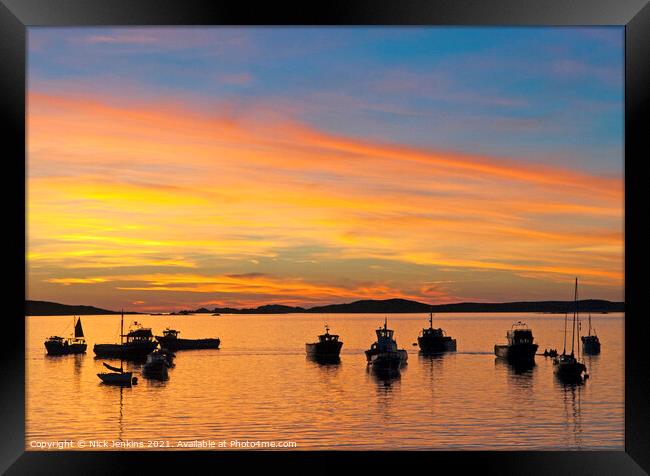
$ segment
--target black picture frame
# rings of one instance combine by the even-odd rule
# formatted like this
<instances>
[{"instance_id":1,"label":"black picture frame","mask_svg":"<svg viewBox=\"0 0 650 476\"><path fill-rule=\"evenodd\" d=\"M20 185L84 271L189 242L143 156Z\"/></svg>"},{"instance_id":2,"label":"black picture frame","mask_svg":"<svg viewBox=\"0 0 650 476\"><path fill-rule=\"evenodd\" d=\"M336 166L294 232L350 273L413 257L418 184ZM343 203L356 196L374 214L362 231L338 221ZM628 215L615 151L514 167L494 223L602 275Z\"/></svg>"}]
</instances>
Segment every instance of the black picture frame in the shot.
<instances>
[{"instance_id":1,"label":"black picture frame","mask_svg":"<svg viewBox=\"0 0 650 476\"><path fill-rule=\"evenodd\" d=\"M3 167L9 178L3 188L5 210L12 212L3 235L7 244L3 261L6 270L2 349L0 422L3 428L3 440L0 446L0 469L8 474L114 474L139 469L150 471L195 463L224 465L237 461L240 471L246 467L297 460L304 464L315 463L313 459L330 458L335 467L346 467L348 463L359 462L370 471L396 462L395 471L413 471L416 464L434 471L529 474L593 474L646 474L650 469L649 422L650 386L645 349L648 317L641 312L640 297L644 284L641 274L642 207L637 199L643 180L644 147L650 132L650 121L642 114L647 109L650 92L650 7L647 0L458 0L344 0L285 6L269 2L257 4L230 1L94 0L0 0L0 113L5 121ZM521 452L378 452L371 455L361 452L260 453L214 452L25 452L25 388L24 315L25 283L17 278L25 273L25 201L19 197L25 197L25 132L26 27L32 26L221 25L619 25L625 26L625 338L625 451ZM228 470L214 465L213 470Z\"/></svg>"}]
</instances>

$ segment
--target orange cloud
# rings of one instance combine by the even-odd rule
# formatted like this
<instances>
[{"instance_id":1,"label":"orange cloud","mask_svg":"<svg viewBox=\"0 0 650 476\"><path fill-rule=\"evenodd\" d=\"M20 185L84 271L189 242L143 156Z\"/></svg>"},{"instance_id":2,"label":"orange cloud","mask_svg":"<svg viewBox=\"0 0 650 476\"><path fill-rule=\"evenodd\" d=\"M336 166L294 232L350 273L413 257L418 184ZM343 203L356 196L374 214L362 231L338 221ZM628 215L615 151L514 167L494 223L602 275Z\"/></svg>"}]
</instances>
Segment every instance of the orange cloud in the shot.
<instances>
[{"instance_id":1,"label":"orange cloud","mask_svg":"<svg viewBox=\"0 0 650 476\"><path fill-rule=\"evenodd\" d=\"M366 268L345 269L352 260L389 261L441 268L506 271L517 276L556 282L557 276L580 275L604 289L621 289L623 274L623 183L620 177L601 177L581 171L492 158L425 150L335 136L263 111L234 113L231 109L209 113L189 110L173 104L151 104L140 100L125 106L108 99L59 97L31 92L28 99L28 267L40 273L30 278L30 291L36 293L44 283L83 287L97 278L112 280L89 272L104 267L132 267L134 275L146 284L122 287L117 290L209 293L213 292L256 293L269 295L338 297L421 296L433 289L404 275L402 284L376 284L368 288L321 284L337 282L327 268L311 272L323 274L317 286L292 273L295 262L336 262L359 282ZM284 282L261 279L236 280L225 273L216 281L204 281L210 261L256 267L262 259L273 259ZM161 267L178 269L149 282L147 271ZM88 276L67 273L86 269Z\"/></svg>"}]
</instances>

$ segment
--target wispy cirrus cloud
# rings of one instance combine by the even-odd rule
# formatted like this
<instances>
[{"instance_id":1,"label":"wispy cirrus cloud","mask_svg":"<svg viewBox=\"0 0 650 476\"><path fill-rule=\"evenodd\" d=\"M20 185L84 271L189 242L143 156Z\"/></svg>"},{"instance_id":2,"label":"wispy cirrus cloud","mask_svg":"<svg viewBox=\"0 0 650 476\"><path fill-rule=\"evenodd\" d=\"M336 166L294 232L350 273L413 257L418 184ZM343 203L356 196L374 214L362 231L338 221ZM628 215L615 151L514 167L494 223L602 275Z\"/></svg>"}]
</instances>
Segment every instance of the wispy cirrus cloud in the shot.
<instances>
[{"instance_id":1,"label":"wispy cirrus cloud","mask_svg":"<svg viewBox=\"0 0 650 476\"><path fill-rule=\"evenodd\" d=\"M159 39L152 35L148 35L139 33L130 33L117 33L110 35L90 35L84 39L85 41L91 44L139 44L154 44L158 43Z\"/></svg>"}]
</instances>

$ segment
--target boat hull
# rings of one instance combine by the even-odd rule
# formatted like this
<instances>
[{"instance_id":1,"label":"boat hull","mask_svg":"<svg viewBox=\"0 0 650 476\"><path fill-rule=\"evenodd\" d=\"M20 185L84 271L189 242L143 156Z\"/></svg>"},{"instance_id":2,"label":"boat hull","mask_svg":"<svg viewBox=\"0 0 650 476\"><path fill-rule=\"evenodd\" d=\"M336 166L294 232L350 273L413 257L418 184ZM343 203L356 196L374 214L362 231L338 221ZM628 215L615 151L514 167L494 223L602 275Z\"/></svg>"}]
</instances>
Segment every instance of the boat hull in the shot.
<instances>
[{"instance_id":1,"label":"boat hull","mask_svg":"<svg viewBox=\"0 0 650 476\"><path fill-rule=\"evenodd\" d=\"M339 341L334 342L328 342L306 343L306 351L307 355L314 358L331 359L335 359L339 358L340 353L343 343Z\"/></svg>"},{"instance_id":2,"label":"boat hull","mask_svg":"<svg viewBox=\"0 0 650 476\"><path fill-rule=\"evenodd\" d=\"M494 345L494 351L496 356L513 362L527 362L534 361L535 354L538 348L538 344L524 344L502 345Z\"/></svg>"},{"instance_id":3,"label":"boat hull","mask_svg":"<svg viewBox=\"0 0 650 476\"><path fill-rule=\"evenodd\" d=\"M584 354L595 355L599 354L601 350L601 345L599 341L588 337L582 336L583 352Z\"/></svg>"},{"instance_id":4,"label":"boat hull","mask_svg":"<svg viewBox=\"0 0 650 476\"><path fill-rule=\"evenodd\" d=\"M168 368L166 364L162 363L156 363L152 364L146 364L143 368L143 376L161 379L166 379L168 375Z\"/></svg>"},{"instance_id":5,"label":"boat hull","mask_svg":"<svg viewBox=\"0 0 650 476\"><path fill-rule=\"evenodd\" d=\"M374 368L379 369L396 369L401 367L406 364L408 357L406 350L401 349L396 351L377 352L369 351L365 351L368 364Z\"/></svg>"},{"instance_id":6,"label":"boat hull","mask_svg":"<svg viewBox=\"0 0 650 476\"><path fill-rule=\"evenodd\" d=\"M136 360L143 359L157 347L158 343L154 341L149 341L145 342L135 342L123 344L95 344L93 350L97 357L104 358L113 358L132 359Z\"/></svg>"},{"instance_id":7,"label":"boat hull","mask_svg":"<svg viewBox=\"0 0 650 476\"><path fill-rule=\"evenodd\" d=\"M156 340L160 343L161 347L171 351L184 350L207 349L218 349L220 345L220 338L192 339L188 339L170 338L162 336L156 336Z\"/></svg>"},{"instance_id":8,"label":"boat hull","mask_svg":"<svg viewBox=\"0 0 650 476\"><path fill-rule=\"evenodd\" d=\"M97 373L98 377L102 380L102 383L112 385L125 385L130 386L132 383L132 372L126 372L122 373Z\"/></svg>"},{"instance_id":9,"label":"boat hull","mask_svg":"<svg viewBox=\"0 0 650 476\"><path fill-rule=\"evenodd\" d=\"M87 348L87 344L83 343L75 343L71 344L65 343L62 344L58 342L45 341L45 346L48 355L61 355L78 354L82 354L86 352Z\"/></svg>"},{"instance_id":10,"label":"boat hull","mask_svg":"<svg viewBox=\"0 0 650 476\"><path fill-rule=\"evenodd\" d=\"M567 380L582 380L582 375L586 370L586 366L579 362L555 362L554 372L559 378Z\"/></svg>"},{"instance_id":11,"label":"boat hull","mask_svg":"<svg viewBox=\"0 0 650 476\"><path fill-rule=\"evenodd\" d=\"M456 344L456 340L448 337L438 338L440 337L427 337L420 336L418 339L418 345L422 353L432 353L453 352L457 350Z\"/></svg>"}]
</instances>

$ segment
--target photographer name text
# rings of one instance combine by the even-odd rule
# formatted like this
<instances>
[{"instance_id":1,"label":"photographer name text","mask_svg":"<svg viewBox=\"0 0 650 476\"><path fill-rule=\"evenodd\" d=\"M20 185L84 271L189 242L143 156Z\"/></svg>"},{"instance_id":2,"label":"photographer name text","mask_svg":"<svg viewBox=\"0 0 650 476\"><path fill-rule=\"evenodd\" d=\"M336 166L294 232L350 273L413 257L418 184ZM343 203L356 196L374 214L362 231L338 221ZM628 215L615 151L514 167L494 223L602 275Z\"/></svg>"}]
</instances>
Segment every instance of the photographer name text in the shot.
<instances>
[{"instance_id":1,"label":"photographer name text","mask_svg":"<svg viewBox=\"0 0 650 476\"><path fill-rule=\"evenodd\" d=\"M292 441L233 440L214 440L206 439L184 440L123 440L101 439L89 439L87 440L59 440L55 441L33 440L28 442L28 449L35 450L64 450L69 449L80 450L89 449L93 450L148 449L233 449L297 448L297 443Z\"/></svg>"}]
</instances>

